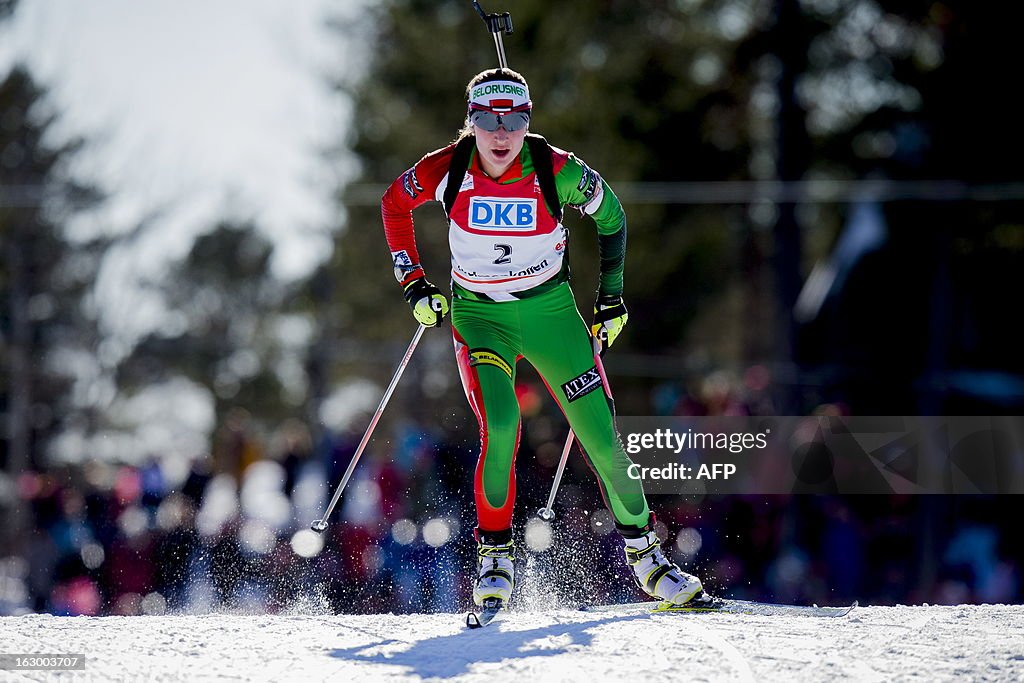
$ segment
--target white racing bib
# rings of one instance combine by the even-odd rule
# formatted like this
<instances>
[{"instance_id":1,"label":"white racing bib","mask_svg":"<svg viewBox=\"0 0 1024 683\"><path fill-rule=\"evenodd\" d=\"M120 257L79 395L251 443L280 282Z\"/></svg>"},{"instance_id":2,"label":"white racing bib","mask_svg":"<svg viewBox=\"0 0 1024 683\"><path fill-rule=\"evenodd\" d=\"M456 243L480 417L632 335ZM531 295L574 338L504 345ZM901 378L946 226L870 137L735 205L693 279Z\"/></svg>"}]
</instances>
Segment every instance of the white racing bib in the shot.
<instances>
[{"instance_id":1,"label":"white racing bib","mask_svg":"<svg viewBox=\"0 0 1024 683\"><path fill-rule=\"evenodd\" d=\"M560 271L566 246L566 231L548 212L533 176L518 182L505 185L467 173L473 182L464 183L452 209L449 228L449 242L452 258L452 277L454 282L469 290L485 294L497 300L513 300L511 293L529 289L542 283ZM437 197L441 198L448 181L446 177L437 190Z\"/></svg>"}]
</instances>

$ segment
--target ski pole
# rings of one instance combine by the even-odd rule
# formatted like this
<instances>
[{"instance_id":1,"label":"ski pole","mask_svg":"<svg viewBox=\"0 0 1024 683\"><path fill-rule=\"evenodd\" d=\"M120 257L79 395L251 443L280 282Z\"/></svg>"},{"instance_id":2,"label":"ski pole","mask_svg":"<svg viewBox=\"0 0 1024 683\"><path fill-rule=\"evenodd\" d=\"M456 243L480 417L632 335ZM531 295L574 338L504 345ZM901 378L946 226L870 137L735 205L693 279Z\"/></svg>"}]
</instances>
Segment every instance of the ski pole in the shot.
<instances>
[{"instance_id":1,"label":"ski pole","mask_svg":"<svg viewBox=\"0 0 1024 683\"><path fill-rule=\"evenodd\" d=\"M506 12L501 14L486 14L479 4L477 0L472 1L473 6L484 21L492 35L497 53L500 68L507 68L507 63L503 43L502 32L509 34L513 32L512 22L510 13Z\"/></svg>"},{"instance_id":2,"label":"ski pole","mask_svg":"<svg viewBox=\"0 0 1024 683\"><path fill-rule=\"evenodd\" d=\"M555 514L553 510L553 505L567 462L575 436L571 427L570 429L563 450L546 506L539 509L537 513L540 518L546 521L554 520ZM595 355L599 353L601 341L595 337L593 340Z\"/></svg>"},{"instance_id":3,"label":"ski pole","mask_svg":"<svg viewBox=\"0 0 1024 683\"><path fill-rule=\"evenodd\" d=\"M323 516L311 524L311 528L314 532L323 533L328 527L327 521L338 502L372 434L374 429L402 375L426 327L421 324L416 331L409 346L396 371L354 455L351 460L333 497Z\"/></svg>"}]
</instances>

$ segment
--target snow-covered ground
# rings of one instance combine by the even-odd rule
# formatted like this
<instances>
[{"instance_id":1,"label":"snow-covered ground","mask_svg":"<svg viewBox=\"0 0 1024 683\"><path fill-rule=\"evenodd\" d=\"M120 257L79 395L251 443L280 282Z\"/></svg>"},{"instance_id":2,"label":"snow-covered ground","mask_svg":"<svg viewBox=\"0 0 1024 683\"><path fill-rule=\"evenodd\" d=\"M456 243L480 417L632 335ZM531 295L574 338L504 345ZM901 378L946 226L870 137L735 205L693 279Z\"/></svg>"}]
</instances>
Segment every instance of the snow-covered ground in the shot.
<instances>
[{"instance_id":1,"label":"snow-covered ground","mask_svg":"<svg viewBox=\"0 0 1024 683\"><path fill-rule=\"evenodd\" d=\"M274 616L221 615L141 617L67 618L39 615L0 618L0 653L78 653L88 657L85 672L0 672L0 680L162 680L443 681L717 681L756 681L1024 680L1024 606L861 607L844 618L767 617L727 614L668 615L588 613L566 610L514 613L482 630L467 631L459 614L408 615Z\"/></svg>"}]
</instances>

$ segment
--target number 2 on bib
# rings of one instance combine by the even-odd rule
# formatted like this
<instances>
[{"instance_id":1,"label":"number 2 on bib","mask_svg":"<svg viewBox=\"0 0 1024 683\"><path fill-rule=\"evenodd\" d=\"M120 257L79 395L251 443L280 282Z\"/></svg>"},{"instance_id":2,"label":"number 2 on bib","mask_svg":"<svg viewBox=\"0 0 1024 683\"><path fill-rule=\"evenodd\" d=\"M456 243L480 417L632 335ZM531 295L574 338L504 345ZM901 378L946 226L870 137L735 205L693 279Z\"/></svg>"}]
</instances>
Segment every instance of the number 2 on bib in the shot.
<instances>
[{"instance_id":1,"label":"number 2 on bib","mask_svg":"<svg viewBox=\"0 0 1024 683\"><path fill-rule=\"evenodd\" d=\"M501 252L501 255L492 262L498 265L511 263L512 246L505 244L494 244L494 250Z\"/></svg>"}]
</instances>

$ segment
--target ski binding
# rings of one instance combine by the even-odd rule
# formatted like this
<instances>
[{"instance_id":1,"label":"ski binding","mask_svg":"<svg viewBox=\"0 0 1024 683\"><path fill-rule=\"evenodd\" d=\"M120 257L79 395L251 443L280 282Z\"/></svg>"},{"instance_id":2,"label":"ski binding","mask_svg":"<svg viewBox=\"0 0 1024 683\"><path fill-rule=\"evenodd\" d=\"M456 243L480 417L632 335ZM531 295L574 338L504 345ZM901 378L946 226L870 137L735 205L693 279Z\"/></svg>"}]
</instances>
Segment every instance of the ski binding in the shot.
<instances>
[{"instance_id":1,"label":"ski binding","mask_svg":"<svg viewBox=\"0 0 1024 683\"><path fill-rule=\"evenodd\" d=\"M466 626L471 629L481 628L488 625L496 618L503 607L503 601L499 598L488 598L483 601L481 609L475 612L469 612L466 617Z\"/></svg>"}]
</instances>

